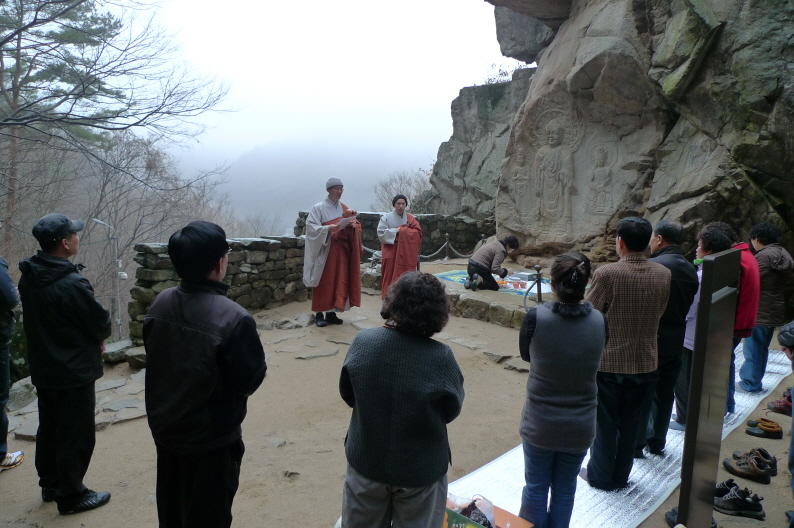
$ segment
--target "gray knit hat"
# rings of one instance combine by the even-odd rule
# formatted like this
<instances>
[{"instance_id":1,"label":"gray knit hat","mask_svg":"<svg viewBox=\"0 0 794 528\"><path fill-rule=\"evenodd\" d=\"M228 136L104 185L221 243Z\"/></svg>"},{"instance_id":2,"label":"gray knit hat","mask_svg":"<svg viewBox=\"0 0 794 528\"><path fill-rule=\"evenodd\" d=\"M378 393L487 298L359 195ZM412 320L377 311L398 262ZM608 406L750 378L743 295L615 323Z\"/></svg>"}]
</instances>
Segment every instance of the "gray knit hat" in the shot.
<instances>
[{"instance_id":1,"label":"gray knit hat","mask_svg":"<svg viewBox=\"0 0 794 528\"><path fill-rule=\"evenodd\" d=\"M794 349L794 321L792 321L780 328L778 336L778 341L780 345L789 348Z\"/></svg>"},{"instance_id":2,"label":"gray knit hat","mask_svg":"<svg viewBox=\"0 0 794 528\"><path fill-rule=\"evenodd\" d=\"M327 180L326 185L326 189L328 189L335 186L343 186L341 179L334 177L332 177Z\"/></svg>"}]
</instances>

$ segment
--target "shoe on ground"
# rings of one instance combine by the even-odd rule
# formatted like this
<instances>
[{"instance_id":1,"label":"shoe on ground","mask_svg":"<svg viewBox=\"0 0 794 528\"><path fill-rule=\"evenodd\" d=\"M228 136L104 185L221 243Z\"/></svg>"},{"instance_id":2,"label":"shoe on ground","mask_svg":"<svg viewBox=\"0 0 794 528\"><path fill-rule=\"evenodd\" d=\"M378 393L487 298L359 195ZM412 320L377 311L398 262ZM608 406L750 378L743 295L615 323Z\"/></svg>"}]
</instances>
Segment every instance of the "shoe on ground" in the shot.
<instances>
[{"instance_id":1,"label":"shoe on ground","mask_svg":"<svg viewBox=\"0 0 794 528\"><path fill-rule=\"evenodd\" d=\"M317 327L324 327L328 325L328 322L326 322L324 315L322 312L318 312L315 317L315 323Z\"/></svg>"},{"instance_id":2,"label":"shoe on ground","mask_svg":"<svg viewBox=\"0 0 794 528\"><path fill-rule=\"evenodd\" d=\"M476 291L479 285L480 279L479 275L475 274L474 274L471 279L470 288L472 291Z\"/></svg>"},{"instance_id":3,"label":"shoe on ground","mask_svg":"<svg viewBox=\"0 0 794 528\"><path fill-rule=\"evenodd\" d=\"M745 457L738 460L734 460L726 458L723 461L723 465L728 472L734 475L758 482L764 484L770 484L771 480L771 468L757 457L753 456L751 457Z\"/></svg>"},{"instance_id":4,"label":"shoe on ground","mask_svg":"<svg viewBox=\"0 0 794 528\"><path fill-rule=\"evenodd\" d=\"M719 512L729 515L746 517L761 520L765 519L765 513L761 504L762 497L752 494L752 492L746 489L741 489L737 486L730 490L728 494L721 498L714 498L714 509Z\"/></svg>"},{"instance_id":5,"label":"shoe on ground","mask_svg":"<svg viewBox=\"0 0 794 528\"><path fill-rule=\"evenodd\" d=\"M771 411L789 416L792 416L792 404L791 400L784 398L775 400L768 402L767 406Z\"/></svg>"},{"instance_id":6,"label":"shoe on ground","mask_svg":"<svg viewBox=\"0 0 794 528\"><path fill-rule=\"evenodd\" d=\"M336 324L340 325L343 324L343 320L339 318L335 312L327 312L325 316L325 319L328 324Z\"/></svg>"},{"instance_id":7,"label":"shoe on ground","mask_svg":"<svg viewBox=\"0 0 794 528\"><path fill-rule=\"evenodd\" d=\"M770 424L777 423L772 420L762 417L757 417L759 418L748 420L746 424L749 427L755 427L759 425L761 423L766 423Z\"/></svg>"},{"instance_id":8,"label":"shoe on ground","mask_svg":"<svg viewBox=\"0 0 794 528\"><path fill-rule=\"evenodd\" d=\"M664 448L656 448L648 447L648 451L651 455L664 457L665 453Z\"/></svg>"},{"instance_id":9,"label":"shoe on ground","mask_svg":"<svg viewBox=\"0 0 794 528\"><path fill-rule=\"evenodd\" d=\"M98 508L108 503L111 496L109 492L97 492L86 489L81 496L76 502L66 503L58 503L59 514L64 515L80 513Z\"/></svg>"},{"instance_id":10,"label":"shoe on ground","mask_svg":"<svg viewBox=\"0 0 794 528\"><path fill-rule=\"evenodd\" d=\"M17 452L6 453L6 454L2 461L0 461L0 471L11 469L18 466L23 462L24 458L24 451L15 451Z\"/></svg>"},{"instance_id":11,"label":"shoe on ground","mask_svg":"<svg viewBox=\"0 0 794 528\"><path fill-rule=\"evenodd\" d=\"M738 487L738 484L735 483L734 479L729 479L717 484L715 487L714 498L721 498L728 494L733 488Z\"/></svg>"},{"instance_id":12,"label":"shoe on ground","mask_svg":"<svg viewBox=\"0 0 794 528\"><path fill-rule=\"evenodd\" d=\"M53 502L55 499L57 491L56 488L46 487L42 487L41 492L42 502Z\"/></svg>"},{"instance_id":13,"label":"shoe on ground","mask_svg":"<svg viewBox=\"0 0 794 528\"><path fill-rule=\"evenodd\" d=\"M749 393L758 393L763 391L763 387L756 389L752 389L748 388L749 384L744 380L742 380L738 382L736 386L742 390Z\"/></svg>"},{"instance_id":14,"label":"shoe on ground","mask_svg":"<svg viewBox=\"0 0 794 528\"><path fill-rule=\"evenodd\" d=\"M738 450L733 452L733 458L736 460L749 456L756 456L762 460L766 464L771 468L770 476L777 476L777 461L776 457L771 455L766 449L760 448L755 448L748 452L742 452Z\"/></svg>"},{"instance_id":15,"label":"shoe on ground","mask_svg":"<svg viewBox=\"0 0 794 528\"><path fill-rule=\"evenodd\" d=\"M791 522L794 518L794 510L789 510L784 512L786 516L788 521Z\"/></svg>"},{"instance_id":16,"label":"shoe on ground","mask_svg":"<svg viewBox=\"0 0 794 528\"><path fill-rule=\"evenodd\" d=\"M465 289L469 289L471 288L472 280L471 276L469 276L464 282L463 284Z\"/></svg>"},{"instance_id":17,"label":"shoe on ground","mask_svg":"<svg viewBox=\"0 0 794 528\"><path fill-rule=\"evenodd\" d=\"M643 449L636 449L633 456L634 459L644 459L645 457L645 455Z\"/></svg>"},{"instance_id":18,"label":"shoe on ground","mask_svg":"<svg viewBox=\"0 0 794 528\"><path fill-rule=\"evenodd\" d=\"M670 511L666 512L665 517L666 522L670 528L674 528L677 524L677 517L678 507L676 506ZM716 521L712 517L711 528L718 528Z\"/></svg>"},{"instance_id":19,"label":"shoe on ground","mask_svg":"<svg viewBox=\"0 0 794 528\"><path fill-rule=\"evenodd\" d=\"M678 431L685 431L686 429L686 424L683 424L675 420L671 420L668 426L668 429Z\"/></svg>"},{"instance_id":20,"label":"shoe on ground","mask_svg":"<svg viewBox=\"0 0 794 528\"><path fill-rule=\"evenodd\" d=\"M749 435L761 438L782 439L783 435L782 428L776 422L772 422L772 424L761 422L758 426L746 428L746 433Z\"/></svg>"}]
</instances>

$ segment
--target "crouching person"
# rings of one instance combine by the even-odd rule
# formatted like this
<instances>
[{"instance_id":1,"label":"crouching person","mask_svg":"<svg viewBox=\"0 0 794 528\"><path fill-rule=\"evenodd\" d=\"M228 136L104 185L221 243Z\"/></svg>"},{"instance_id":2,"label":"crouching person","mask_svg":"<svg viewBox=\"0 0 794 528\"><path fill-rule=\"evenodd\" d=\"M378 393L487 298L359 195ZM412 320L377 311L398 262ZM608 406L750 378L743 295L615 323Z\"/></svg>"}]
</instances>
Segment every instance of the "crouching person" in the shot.
<instances>
[{"instance_id":1,"label":"crouching person","mask_svg":"<svg viewBox=\"0 0 794 528\"><path fill-rule=\"evenodd\" d=\"M447 490L447 469L451 459L446 425L459 416L464 398L463 377L449 346L432 339L432 335L442 330L449 318L449 308L443 285L433 275L408 271L390 286L380 313L386 321L384 327L364 330L357 334L344 360L339 384L341 397L353 409L345 445L348 464L344 487L342 525L346 528L437 528L443 525Z\"/></svg>"},{"instance_id":2,"label":"crouching person","mask_svg":"<svg viewBox=\"0 0 794 528\"><path fill-rule=\"evenodd\" d=\"M195 221L173 234L168 243L169 256L182 281L178 287L165 290L156 297L144 319L143 331L147 358L146 401L149 424L157 451L157 474L156 497L160 528L229 527L232 522L232 503L237 490L244 447L241 436L241 424L246 414L247 399L262 383L267 369L263 350L253 318L246 310L226 297L228 286L221 282L226 273L229 247L224 230L218 225L204 221Z\"/></svg>"}]
</instances>

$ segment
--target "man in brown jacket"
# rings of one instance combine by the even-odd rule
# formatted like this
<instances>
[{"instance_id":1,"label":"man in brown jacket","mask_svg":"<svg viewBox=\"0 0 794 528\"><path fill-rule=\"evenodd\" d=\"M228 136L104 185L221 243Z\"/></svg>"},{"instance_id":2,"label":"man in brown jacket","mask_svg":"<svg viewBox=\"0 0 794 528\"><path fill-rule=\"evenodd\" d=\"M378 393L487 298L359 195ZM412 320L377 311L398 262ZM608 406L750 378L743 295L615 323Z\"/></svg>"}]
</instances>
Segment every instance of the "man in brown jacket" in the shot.
<instances>
[{"instance_id":1,"label":"man in brown jacket","mask_svg":"<svg viewBox=\"0 0 794 528\"><path fill-rule=\"evenodd\" d=\"M652 234L652 225L646 220L635 216L621 219L617 226L616 250L620 261L599 267L595 272L587 299L598 310L607 315L609 338L597 376L598 396L596 437L591 448L588 466L580 474L593 488L612 490L627 486L632 465L637 432L640 425L641 403L652 396L655 386L658 362L657 333L660 319L666 308L670 291L671 273L664 265L648 261L644 253Z\"/></svg>"},{"instance_id":2,"label":"man in brown jacket","mask_svg":"<svg viewBox=\"0 0 794 528\"><path fill-rule=\"evenodd\" d=\"M751 243L756 251L755 256L760 271L760 300L758 308L756 323L749 338L745 338L743 351L745 361L740 370L739 388L749 392L758 392L762 390L762 380L766 367L769 347L776 327L785 325L785 302L783 290L786 275L794 269L794 262L790 254L778 243L779 229L771 223L759 223L750 230Z\"/></svg>"}]
</instances>

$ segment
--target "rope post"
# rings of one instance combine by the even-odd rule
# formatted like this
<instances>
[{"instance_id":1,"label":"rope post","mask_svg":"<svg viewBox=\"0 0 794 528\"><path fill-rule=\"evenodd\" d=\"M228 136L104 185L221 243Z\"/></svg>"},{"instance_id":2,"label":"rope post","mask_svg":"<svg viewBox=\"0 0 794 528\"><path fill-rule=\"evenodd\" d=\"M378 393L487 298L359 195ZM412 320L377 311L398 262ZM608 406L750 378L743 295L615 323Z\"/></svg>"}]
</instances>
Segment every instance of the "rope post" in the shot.
<instances>
[{"instance_id":1,"label":"rope post","mask_svg":"<svg viewBox=\"0 0 794 528\"><path fill-rule=\"evenodd\" d=\"M542 296L542 283L541 279L542 279L541 267L538 263L533 267L536 271L537 277L537 290L538 304L543 303Z\"/></svg>"},{"instance_id":2,"label":"rope post","mask_svg":"<svg viewBox=\"0 0 794 528\"><path fill-rule=\"evenodd\" d=\"M449 252L450 248L449 243L449 233L445 233L445 256L444 260L449 260Z\"/></svg>"}]
</instances>

